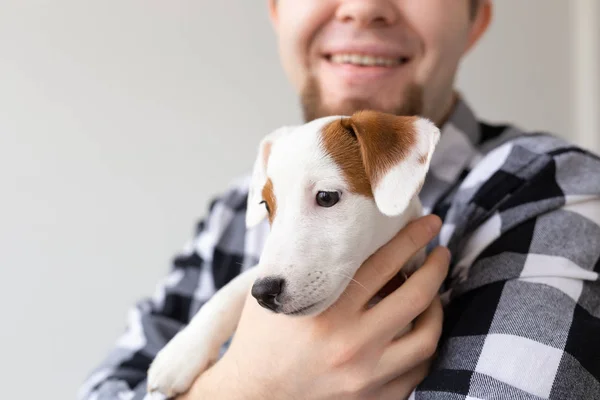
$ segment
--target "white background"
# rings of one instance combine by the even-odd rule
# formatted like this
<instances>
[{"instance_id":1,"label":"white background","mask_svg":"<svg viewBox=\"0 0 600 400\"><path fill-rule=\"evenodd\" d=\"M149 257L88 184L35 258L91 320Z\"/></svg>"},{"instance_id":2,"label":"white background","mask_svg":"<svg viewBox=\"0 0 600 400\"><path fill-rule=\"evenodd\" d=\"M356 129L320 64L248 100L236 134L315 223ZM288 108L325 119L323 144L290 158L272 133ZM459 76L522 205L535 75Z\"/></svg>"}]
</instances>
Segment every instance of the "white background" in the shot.
<instances>
[{"instance_id":1,"label":"white background","mask_svg":"<svg viewBox=\"0 0 600 400\"><path fill-rule=\"evenodd\" d=\"M191 235L195 222L205 214L208 198L224 189L230 181L250 168L260 136L282 124L297 122L300 116L295 96L280 69L265 2L242 0L229 1L155 0L56 1L3 0L0 17L0 195L0 374L3 378L3 398L73 398L78 385L106 353L124 327L127 308L140 297L151 294L157 281L166 273L170 260ZM490 121L513 121L528 129L545 129L600 150L598 122L598 32L592 33L600 20L596 0L497 0L495 21L484 41L465 62L458 85L476 111Z\"/></svg>"}]
</instances>

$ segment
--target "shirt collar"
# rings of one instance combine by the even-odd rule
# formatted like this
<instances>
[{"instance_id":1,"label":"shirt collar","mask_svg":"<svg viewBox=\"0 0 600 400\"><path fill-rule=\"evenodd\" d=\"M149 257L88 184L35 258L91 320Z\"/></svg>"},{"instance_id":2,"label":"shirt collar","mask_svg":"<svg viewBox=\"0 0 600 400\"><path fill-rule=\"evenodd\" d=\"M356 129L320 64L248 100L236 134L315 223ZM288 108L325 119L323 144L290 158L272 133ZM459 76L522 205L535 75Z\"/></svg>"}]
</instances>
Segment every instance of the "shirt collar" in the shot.
<instances>
[{"instance_id":1,"label":"shirt collar","mask_svg":"<svg viewBox=\"0 0 600 400\"><path fill-rule=\"evenodd\" d=\"M448 119L441 128L441 136L431 160L430 168L425 183L421 192L420 197L426 212L431 212L433 208L444 195L448 193L462 177L463 173L477 155L477 145L481 139L480 126L473 112L463 99L459 96Z\"/></svg>"}]
</instances>

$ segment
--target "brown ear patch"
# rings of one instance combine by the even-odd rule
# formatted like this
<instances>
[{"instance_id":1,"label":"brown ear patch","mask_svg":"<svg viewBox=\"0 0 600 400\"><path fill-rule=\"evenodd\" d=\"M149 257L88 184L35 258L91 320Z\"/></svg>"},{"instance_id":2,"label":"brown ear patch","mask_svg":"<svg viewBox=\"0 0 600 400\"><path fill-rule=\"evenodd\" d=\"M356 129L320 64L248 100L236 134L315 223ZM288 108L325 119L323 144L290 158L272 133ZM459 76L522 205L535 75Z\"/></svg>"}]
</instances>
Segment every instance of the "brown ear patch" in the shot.
<instances>
[{"instance_id":1,"label":"brown ear patch","mask_svg":"<svg viewBox=\"0 0 600 400\"><path fill-rule=\"evenodd\" d=\"M392 168L408 156L411 149L416 143L416 134L415 123L418 117L398 116L390 114L372 111L361 111L354 114L349 118L342 120L342 125L355 133L360 144L364 167L372 185L375 186L388 170Z\"/></svg>"},{"instance_id":2,"label":"brown ear patch","mask_svg":"<svg viewBox=\"0 0 600 400\"><path fill-rule=\"evenodd\" d=\"M340 168L344 176L350 187L351 191L368 197L373 198L371 186L364 167L361 152L360 145L355 137L344 126L341 120L335 120L324 127L321 134L322 144L326 152L332 157L334 161Z\"/></svg>"},{"instance_id":3,"label":"brown ear patch","mask_svg":"<svg viewBox=\"0 0 600 400\"><path fill-rule=\"evenodd\" d=\"M354 192L373 198L373 191L372 187L376 185L386 172L408 156L411 149L416 143L416 132L415 127L416 117L402 117L374 111L360 111L350 117L334 121L324 127L322 134L323 145L325 149L339 166Z\"/></svg>"},{"instance_id":4,"label":"brown ear patch","mask_svg":"<svg viewBox=\"0 0 600 400\"><path fill-rule=\"evenodd\" d=\"M268 217L271 225L277 212L277 204L273 189L273 184L271 179L269 178L265 184L262 190L262 197L266 204L268 212Z\"/></svg>"}]
</instances>

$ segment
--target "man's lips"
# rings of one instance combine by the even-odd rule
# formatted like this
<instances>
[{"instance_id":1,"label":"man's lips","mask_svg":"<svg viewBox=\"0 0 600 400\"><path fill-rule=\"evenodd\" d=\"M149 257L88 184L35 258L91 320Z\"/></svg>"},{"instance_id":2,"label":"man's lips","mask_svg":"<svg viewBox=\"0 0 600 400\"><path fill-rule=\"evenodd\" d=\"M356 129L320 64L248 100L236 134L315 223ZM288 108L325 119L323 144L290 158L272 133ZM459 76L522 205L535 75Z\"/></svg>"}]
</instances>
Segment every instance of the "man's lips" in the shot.
<instances>
[{"instance_id":1,"label":"man's lips","mask_svg":"<svg viewBox=\"0 0 600 400\"><path fill-rule=\"evenodd\" d=\"M403 65L410 61L414 54L410 49L395 43L370 42L352 43L338 43L325 44L320 50L321 56L329 62L338 65L350 65L368 67L393 67Z\"/></svg>"},{"instance_id":2,"label":"man's lips","mask_svg":"<svg viewBox=\"0 0 600 400\"><path fill-rule=\"evenodd\" d=\"M325 54L324 57L329 63L336 65L350 65L364 67L395 67L400 66L409 62L409 57L403 56L391 56L370 54L360 53L345 52L341 53L333 53Z\"/></svg>"},{"instance_id":3,"label":"man's lips","mask_svg":"<svg viewBox=\"0 0 600 400\"><path fill-rule=\"evenodd\" d=\"M337 80L339 79L347 85L358 85L364 88L364 85L371 85L376 84L377 87L389 84L390 79L394 80L398 78L398 73L403 70L410 63L411 59L405 56L390 55L379 55L360 53L339 53L326 54L322 56L324 78L330 80Z\"/></svg>"}]
</instances>

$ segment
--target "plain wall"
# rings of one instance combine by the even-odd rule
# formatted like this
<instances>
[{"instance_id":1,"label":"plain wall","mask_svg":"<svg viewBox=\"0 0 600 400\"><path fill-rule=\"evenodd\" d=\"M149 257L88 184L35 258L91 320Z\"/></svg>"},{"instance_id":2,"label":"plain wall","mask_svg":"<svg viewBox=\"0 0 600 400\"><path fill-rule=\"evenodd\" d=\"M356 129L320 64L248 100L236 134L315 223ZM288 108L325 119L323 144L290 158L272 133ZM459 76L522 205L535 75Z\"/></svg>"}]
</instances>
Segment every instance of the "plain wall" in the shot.
<instances>
[{"instance_id":1,"label":"plain wall","mask_svg":"<svg viewBox=\"0 0 600 400\"><path fill-rule=\"evenodd\" d=\"M0 374L5 382L2 395L6 398L72 398L78 386L123 331L127 309L142 296L149 295L167 271L171 258L191 235L195 222L205 214L208 200L251 166L259 138L279 125L300 121L297 101L280 68L274 38L268 22L266 3L244 0L222 2L137 0L85 2L80 0L31 1L5 0L0 13L0 264L0 310L3 322L0 332ZM575 121L572 106L568 8L564 0L504 0L496 2L496 19L488 36L466 61L458 83L472 106L490 120L514 121L529 129L548 129L570 138Z\"/></svg>"}]
</instances>

